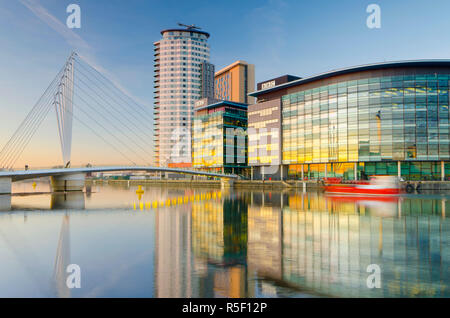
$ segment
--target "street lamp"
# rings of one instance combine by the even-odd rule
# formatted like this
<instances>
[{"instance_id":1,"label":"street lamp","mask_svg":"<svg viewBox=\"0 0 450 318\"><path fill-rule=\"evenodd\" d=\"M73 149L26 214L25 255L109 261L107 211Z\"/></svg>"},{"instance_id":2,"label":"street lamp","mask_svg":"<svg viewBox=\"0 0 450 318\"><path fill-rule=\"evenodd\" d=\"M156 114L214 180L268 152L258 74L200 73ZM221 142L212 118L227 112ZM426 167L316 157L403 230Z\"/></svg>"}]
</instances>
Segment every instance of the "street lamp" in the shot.
<instances>
[{"instance_id":1,"label":"street lamp","mask_svg":"<svg viewBox=\"0 0 450 318\"><path fill-rule=\"evenodd\" d=\"M381 157L381 110L379 110L376 115L377 121L377 129L379 145L379 153Z\"/></svg>"}]
</instances>

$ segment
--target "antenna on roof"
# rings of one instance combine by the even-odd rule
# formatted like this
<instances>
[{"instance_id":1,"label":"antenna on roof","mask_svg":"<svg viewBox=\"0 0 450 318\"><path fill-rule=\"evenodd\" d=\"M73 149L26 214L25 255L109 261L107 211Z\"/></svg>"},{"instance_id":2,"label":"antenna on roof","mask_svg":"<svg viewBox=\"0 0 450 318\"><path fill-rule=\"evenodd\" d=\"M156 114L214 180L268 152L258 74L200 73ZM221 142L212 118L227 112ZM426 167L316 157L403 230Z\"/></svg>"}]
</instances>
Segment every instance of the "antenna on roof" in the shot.
<instances>
[{"instance_id":1,"label":"antenna on roof","mask_svg":"<svg viewBox=\"0 0 450 318\"><path fill-rule=\"evenodd\" d=\"M189 25L188 25L181 23L176 23L180 26L185 27L189 30L193 30L196 29L200 30L201 28L194 25L195 24Z\"/></svg>"}]
</instances>

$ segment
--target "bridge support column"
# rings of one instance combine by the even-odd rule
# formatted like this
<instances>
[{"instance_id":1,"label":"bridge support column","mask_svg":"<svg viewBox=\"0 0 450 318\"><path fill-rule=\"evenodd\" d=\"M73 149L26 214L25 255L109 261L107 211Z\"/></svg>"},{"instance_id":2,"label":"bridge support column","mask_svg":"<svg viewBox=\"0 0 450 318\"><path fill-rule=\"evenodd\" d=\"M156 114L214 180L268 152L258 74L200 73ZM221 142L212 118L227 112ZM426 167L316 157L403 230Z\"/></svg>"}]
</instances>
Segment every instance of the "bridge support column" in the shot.
<instances>
[{"instance_id":1,"label":"bridge support column","mask_svg":"<svg viewBox=\"0 0 450 318\"><path fill-rule=\"evenodd\" d=\"M221 178L221 188L224 189L228 189L233 188L234 184L234 180L227 178Z\"/></svg>"},{"instance_id":2,"label":"bridge support column","mask_svg":"<svg viewBox=\"0 0 450 318\"><path fill-rule=\"evenodd\" d=\"M0 194L11 194L11 187L12 179L8 177L3 177L1 178L0 179Z\"/></svg>"},{"instance_id":3,"label":"bridge support column","mask_svg":"<svg viewBox=\"0 0 450 318\"><path fill-rule=\"evenodd\" d=\"M85 179L86 175L83 173L77 173L79 174L74 174L58 176L52 176L51 179L51 184L52 190L53 192L72 191L82 191L85 185Z\"/></svg>"},{"instance_id":4,"label":"bridge support column","mask_svg":"<svg viewBox=\"0 0 450 318\"><path fill-rule=\"evenodd\" d=\"M11 194L0 194L0 211L7 211L11 210Z\"/></svg>"}]
</instances>

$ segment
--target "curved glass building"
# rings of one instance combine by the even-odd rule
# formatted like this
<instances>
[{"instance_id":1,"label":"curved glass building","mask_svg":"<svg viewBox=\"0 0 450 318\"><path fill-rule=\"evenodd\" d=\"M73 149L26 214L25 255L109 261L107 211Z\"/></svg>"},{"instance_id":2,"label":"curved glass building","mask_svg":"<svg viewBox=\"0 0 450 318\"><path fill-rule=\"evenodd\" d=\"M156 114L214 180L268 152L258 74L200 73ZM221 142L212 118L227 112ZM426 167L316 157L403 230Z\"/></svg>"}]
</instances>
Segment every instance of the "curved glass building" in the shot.
<instances>
[{"instance_id":1,"label":"curved glass building","mask_svg":"<svg viewBox=\"0 0 450 318\"><path fill-rule=\"evenodd\" d=\"M343 177L347 179L357 179L372 175L399 175L409 180L438 180L450 178L449 100L450 60L430 60L382 63L349 68L333 71L310 77L296 80L257 91L249 95L256 96L259 103L280 99L281 121L280 125L282 140L280 147L282 167L287 166L286 173L292 178ZM253 123L249 117L249 127Z\"/></svg>"}]
</instances>

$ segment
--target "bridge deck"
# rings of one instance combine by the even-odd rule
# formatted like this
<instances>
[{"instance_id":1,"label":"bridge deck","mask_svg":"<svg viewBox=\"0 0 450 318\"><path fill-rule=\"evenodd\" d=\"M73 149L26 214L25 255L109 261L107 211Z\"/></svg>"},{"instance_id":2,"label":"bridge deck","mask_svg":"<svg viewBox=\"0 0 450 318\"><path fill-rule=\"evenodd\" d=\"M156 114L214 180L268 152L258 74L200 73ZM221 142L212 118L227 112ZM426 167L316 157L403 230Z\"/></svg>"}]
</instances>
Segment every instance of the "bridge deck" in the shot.
<instances>
[{"instance_id":1,"label":"bridge deck","mask_svg":"<svg viewBox=\"0 0 450 318\"><path fill-rule=\"evenodd\" d=\"M171 168L156 167L136 166L114 166L112 167L95 167L73 168L63 168L53 169L35 170L13 171L0 171L0 178L4 177L9 178L13 181L18 181L42 177L54 176L58 176L82 173L111 172L129 171L150 172L167 172L185 174L207 176L231 179L237 179L238 175L213 173L200 171Z\"/></svg>"}]
</instances>

